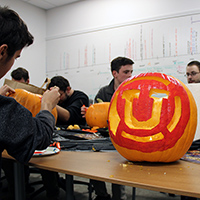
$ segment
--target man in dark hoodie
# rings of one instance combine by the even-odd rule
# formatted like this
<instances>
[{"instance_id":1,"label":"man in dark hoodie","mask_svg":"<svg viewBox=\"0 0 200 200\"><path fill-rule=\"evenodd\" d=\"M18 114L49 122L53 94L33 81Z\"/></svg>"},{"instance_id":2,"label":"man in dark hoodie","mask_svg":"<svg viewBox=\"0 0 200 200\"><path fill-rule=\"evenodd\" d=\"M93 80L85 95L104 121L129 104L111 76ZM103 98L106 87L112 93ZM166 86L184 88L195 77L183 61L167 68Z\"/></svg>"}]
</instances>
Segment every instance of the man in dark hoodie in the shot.
<instances>
[{"instance_id":1,"label":"man in dark hoodie","mask_svg":"<svg viewBox=\"0 0 200 200\"><path fill-rule=\"evenodd\" d=\"M43 149L49 146L54 128L55 123L55 119L51 112L58 102L60 98L58 90L60 89L56 87L52 89L45 92L41 100L41 109L37 116L33 118L30 111L29 111L21 105L14 99L6 95L16 91L6 85L5 85L0 88L0 166L1 164L1 153L5 150L13 157L17 160L22 163L27 163L30 159L34 153L35 149ZM1 79L11 68L15 60L20 57L21 52L23 48L32 44L33 42L33 37L28 30L26 25L16 12L12 10L7 7L0 7L0 76Z\"/></svg>"}]
</instances>

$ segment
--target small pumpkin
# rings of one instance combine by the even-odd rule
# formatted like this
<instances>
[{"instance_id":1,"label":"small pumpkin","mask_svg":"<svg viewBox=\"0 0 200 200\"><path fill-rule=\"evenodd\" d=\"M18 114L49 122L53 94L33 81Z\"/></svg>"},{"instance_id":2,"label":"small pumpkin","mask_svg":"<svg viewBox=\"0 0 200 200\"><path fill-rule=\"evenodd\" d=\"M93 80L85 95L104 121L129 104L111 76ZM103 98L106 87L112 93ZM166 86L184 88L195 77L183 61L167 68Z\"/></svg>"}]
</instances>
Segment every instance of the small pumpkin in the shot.
<instances>
[{"instance_id":1,"label":"small pumpkin","mask_svg":"<svg viewBox=\"0 0 200 200\"><path fill-rule=\"evenodd\" d=\"M88 126L93 127L95 126L101 128L108 127L107 121L108 117L108 111L110 103L108 102L104 102L100 103L97 103L90 105L86 112L85 119L86 117L86 121L88 125Z\"/></svg>"},{"instance_id":2,"label":"small pumpkin","mask_svg":"<svg viewBox=\"0 0 200 200\"><path fill-rule=\"evenodd\" d=\"M197 121L197 109L195 101L190 91L182 82L171 76L160 73L142 73L123 82L115 92L111 100L108 117L109 133L113 144L119 153L127 159L131 161L167 162L172 162L178 160L187 152L193 141L196 129Z\"/></svg>"},{"instance_id":3,"label":"small pumpkin","mask_svg":"<svg viewBox=\"0 0 200 200\"><path fill-rule=\"evenodd\" d=\"M42 95L32 93L27 91L28 90L20 89L15 89L15 93L8 94L10 95L8 96L13 98L19 103L26 108L31 112L33 117L35 117L39 112L41 108L41 101ZM55 107L52 111L52 113L54 116L57 121L57 111Z\"/></svg>"}]
</instances>

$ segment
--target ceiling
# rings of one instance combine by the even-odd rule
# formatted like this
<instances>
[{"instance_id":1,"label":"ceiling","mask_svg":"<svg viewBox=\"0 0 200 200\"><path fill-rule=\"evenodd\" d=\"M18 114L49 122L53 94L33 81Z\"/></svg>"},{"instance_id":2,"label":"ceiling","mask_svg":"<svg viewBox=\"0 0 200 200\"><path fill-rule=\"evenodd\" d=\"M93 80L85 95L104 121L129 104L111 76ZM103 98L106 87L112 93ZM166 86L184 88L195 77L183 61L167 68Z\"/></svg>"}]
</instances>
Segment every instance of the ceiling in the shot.
<instances>
[{"instance_id":1,"label":"ceiling","mask_svg":"<svg viewBox=\"0 0 200 200\"><path fill-rule=\"evenodd\" d=\"M25 2L26 2L41 8L46 10L61 6L72 3L77 2L82 0L19 0Z\"/></svg>"}]
</instances>

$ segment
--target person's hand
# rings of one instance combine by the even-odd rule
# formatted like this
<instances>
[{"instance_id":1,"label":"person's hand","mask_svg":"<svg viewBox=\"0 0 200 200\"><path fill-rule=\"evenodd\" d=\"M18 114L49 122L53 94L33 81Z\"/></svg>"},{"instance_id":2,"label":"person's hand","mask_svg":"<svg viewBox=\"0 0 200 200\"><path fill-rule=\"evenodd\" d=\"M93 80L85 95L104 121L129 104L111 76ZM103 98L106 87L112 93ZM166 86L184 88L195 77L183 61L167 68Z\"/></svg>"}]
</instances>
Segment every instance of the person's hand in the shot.
<instances>
[{"instance_id":1,"label":"person's hand","mask_svg":"<svg viewBox=\"0 0 200 200\"><path fill-rule=\"evenodd\" d=\"M85 118L86 112L88 108L88 106L87 108L84 104L81 108L81 113L83 118Z\"/></svg>"},{"instance_id":2,"label":"person's hand","mask_svg":"<svg viewBox=\"0 0 200 200\"><path fill-rule=\"evenodd\" d=\"M57 87L52 87L54 88L50 88L52 89L50 90L45 91L42 97L41 106L41 110L47 110L51 112L53 108L57 105L60 99L60 97L59 88Z\"/></svg>"},{"instance_id":3,"label":"person's hand","mask_svg":"<svg viewBox=\"0 0 200 200\"><path fill-rule=\"evenodd\" d=\"M5 84L5 85L0 88L0 95L5 96L10 94L11 93L15 93L15 90L9 86Z\"/></svg>"}]
</instances>

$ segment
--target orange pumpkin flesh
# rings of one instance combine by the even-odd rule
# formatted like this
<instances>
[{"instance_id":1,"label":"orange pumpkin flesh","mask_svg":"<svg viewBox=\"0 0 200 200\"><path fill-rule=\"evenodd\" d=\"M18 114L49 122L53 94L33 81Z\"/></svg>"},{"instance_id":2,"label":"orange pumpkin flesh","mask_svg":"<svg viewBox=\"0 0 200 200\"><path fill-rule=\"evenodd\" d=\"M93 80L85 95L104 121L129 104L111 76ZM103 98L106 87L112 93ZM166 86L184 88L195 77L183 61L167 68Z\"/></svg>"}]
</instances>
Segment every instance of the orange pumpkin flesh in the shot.
<instances>
[{"instance_id":1,"label":"orange pumpkin flesh","mask_svg":"<svg viewBox=\"0 0 200 200\"><path fill-rule=\"evenodd\" d=\"M41 101L42 95L32 93L27 91L23 89L15 89L15 93L11 93L9 96L9 97L13 97L16 101L26 108L31 112L33 117L34 117L40 112L41 106ZM54 116L57 121L57 111L55 107L52 111L52 113Z\"/></svg>"},{"instance_id":2,"label":"orange pumpkin flesh","mask_svg":"<svg viewBox=\"0 0 200 200\"><path fill-rule=\"evenodd\" d=\"M183 83L173 77L159 73L143 73L127 80L121 84L114 94L111 100L108 117L109 133L114 146L120 154L129 160L134 161L165 162L172 162L181 158L187 151L191 145L195 134L197 122L197 110L195 101L191 93Z\"/></svg>"},{"instance_id":3,"label":"orange pumpkin flesh","mask_svg":"<svg viewBox=\"0 0 200 200\"><path fill-rule=\"evenodd\" d=\"M85 117L86 117L86 121L88 125L88 126L92 127L96 126L100 128L108 127L107 121L108 117L108 110L110 103L108 102L103 102L101 103L96 103L90 106L89 107L87 110Z\"/></svg>"}]
</instances>

